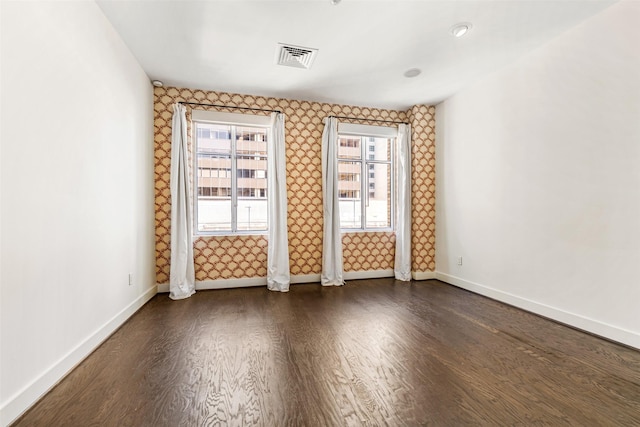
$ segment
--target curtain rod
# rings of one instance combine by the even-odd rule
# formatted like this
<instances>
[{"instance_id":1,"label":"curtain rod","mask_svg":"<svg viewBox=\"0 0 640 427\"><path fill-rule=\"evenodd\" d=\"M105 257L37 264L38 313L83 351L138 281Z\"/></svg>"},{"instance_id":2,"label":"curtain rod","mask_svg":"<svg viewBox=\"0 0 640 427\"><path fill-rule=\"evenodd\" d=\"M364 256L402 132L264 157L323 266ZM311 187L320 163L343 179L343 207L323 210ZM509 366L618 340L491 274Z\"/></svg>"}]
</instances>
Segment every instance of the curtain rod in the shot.
<instances>
[{"instance_id":1,"label":"curtain rod","mask_svg":"<svg viewBox=\"0 0 640 427\"><path fill-rule=\"evenodd\" d=\"M283 113L280 110L266 109L246 107L230 106L218 104L198 103L192 102L180 101L177 103L182 104L193 105L206 106L222 108L237 109L245 110L258 111L270 112Z\"/></svg>"},{"instance_id":2,"label":"curtain rod","mask_svg":"<svg viewBox=\"0 0 640 427\"><path fill-rule=\"evenodd\" d=\"M402 124L406 124L409 125L409 123L408 122L398 121L389 120L373 119L369 119L353 117L343 116L330 115L329 118L334 117L332 118L344 119L353 120L366 121L384 123Z\"/></svg>"}]
</instances>

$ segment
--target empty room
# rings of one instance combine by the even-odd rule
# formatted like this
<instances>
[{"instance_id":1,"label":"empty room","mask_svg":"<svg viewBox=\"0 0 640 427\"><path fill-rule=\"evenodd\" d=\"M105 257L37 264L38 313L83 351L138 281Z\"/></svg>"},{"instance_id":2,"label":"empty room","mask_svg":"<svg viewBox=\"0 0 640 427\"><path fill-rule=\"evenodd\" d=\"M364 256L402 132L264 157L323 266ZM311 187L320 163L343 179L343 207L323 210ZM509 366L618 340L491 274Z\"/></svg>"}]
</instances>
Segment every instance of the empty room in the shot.
<instances>
[{"instance_id":1,"label":"empty room","mask_svg":"<svg viewBox=\"0 0 640 427\"><path fill-rule=\"evenodd\" d=\"M640 425L640 25L640 2L633 0L251 0L125 0L31 1L1 0L0 5L0 426L277 426Z\"/></svg>"}]
</instances>

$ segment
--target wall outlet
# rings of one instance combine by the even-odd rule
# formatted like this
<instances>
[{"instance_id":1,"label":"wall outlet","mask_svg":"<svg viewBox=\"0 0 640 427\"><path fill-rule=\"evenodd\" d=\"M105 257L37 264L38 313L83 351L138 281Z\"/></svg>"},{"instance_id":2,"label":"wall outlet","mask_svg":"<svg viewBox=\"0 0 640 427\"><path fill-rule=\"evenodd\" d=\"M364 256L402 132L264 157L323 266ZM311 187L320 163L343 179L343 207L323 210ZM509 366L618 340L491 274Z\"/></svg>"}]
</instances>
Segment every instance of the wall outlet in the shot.
<instances>
[{"instance_id":1,"label":"wall outlet","mask_svg":"<svg viewBox=\"0 0 640 427\"><path fill-rule=\"evenodd\" d=\"M131 286L133 285L133 275L134 274L130 273L128 275L128 285Z\"/></svg>"},{"instance_id":2,"label":"wall outlet","mask_svg":"<svg viewBox=\"0 0 640 427\"><path fill-rule=\"evenodd\" d=\"M457 265L462 265L462 258L460 255L457 259Z\"/></svg>"}]
</instances>

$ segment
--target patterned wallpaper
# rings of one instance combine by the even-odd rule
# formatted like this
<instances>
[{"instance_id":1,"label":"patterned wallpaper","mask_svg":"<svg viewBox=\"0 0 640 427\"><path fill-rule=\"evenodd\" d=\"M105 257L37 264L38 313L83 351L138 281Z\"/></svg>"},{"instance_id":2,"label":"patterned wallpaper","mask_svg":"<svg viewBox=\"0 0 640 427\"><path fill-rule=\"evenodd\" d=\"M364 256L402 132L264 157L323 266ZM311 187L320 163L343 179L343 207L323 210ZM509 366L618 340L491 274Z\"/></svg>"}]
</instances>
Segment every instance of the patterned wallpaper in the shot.
<instances>
[{"instance_id":1,"label":"patterned wallpaper","mask_svg":"<svg viewBox=\"0 0 640 427\"><path fill-rule=\"evenodd\" d=\"M412 271L422 272L435 270L435 106L413 106L408 112L408 119L412 127L412 262Z\"/></svg>"},{"instance_id":2,"label":"patterned wallpaper","mask_svg":"<svg viewBox=\"0 0 640 427\"><path fill-rule=\"evenodd\" d=\"M395 233L345 233L342 238L343 250L343 265L344 271L360 271L393 269L395 254Z\"/></svg>"},{"instance_id":3,"label":"patterned wallpaper","mask_svg":"<svg viewBox=\"0 0 640 427\"><path fill-rule=\"evenodd\" d=\"M435 142L434 107L416 106L407 112L401 111L234 94L170 87L154 88L155 165L156 265L157 283L167 283L169 275L170 239L170 192L169 188L172 105L179 101L210 103L255 108L279 109L285 113L289 245L291 275L321 274L322 225L321 149L322 121L327 115L342 115L368 119L381 119L411 122L413 129L413 259L413 271L434 271L434 217L435 213L434 168ZM267 236L200 236L195 239L194 251L197 281L234 278L265 277L266 273ZM393 269L395 237L393 233L351 233L343 235L344 271L353 271ZM210 108L220 111L237 111L223 108Z\"/></svg>"}]
</instances>

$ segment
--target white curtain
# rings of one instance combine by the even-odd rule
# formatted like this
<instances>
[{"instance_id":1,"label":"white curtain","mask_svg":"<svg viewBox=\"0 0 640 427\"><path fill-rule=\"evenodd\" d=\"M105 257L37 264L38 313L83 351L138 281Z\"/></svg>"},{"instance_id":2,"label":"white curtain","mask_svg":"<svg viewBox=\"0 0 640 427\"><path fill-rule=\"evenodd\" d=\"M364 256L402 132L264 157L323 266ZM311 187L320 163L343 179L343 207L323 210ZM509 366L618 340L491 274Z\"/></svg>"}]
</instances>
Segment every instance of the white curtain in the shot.
<instances>
[{"instance_id":1,"label":"white curtain","mask_svg":"<svg viewBox=\"0 0 640 427\"><path fill-rule=\"evenodd\" d=\"M170 188L171 198L171 250L169 286L170 290L170 298L175 300L187 298L195 293L195 279L192 234L192 219L190 199L190 181L188 160L186 109L183 105L174 104L174 109L172 125L171 162Z\"/></svg>"},{"instance_id":2,"label":"white curtain","mask_svg":"<svg viewBox=\"0 0 640 427\"><path fill-rule=\"evenodd\" d=\"M338 124L337 119L331 117L326 119L322 137L322 168L323 212L324 217L321 285L326 286L340 286L344 284L343 275L342 245L340 227L340 217L338 199L338 175L337 166Z\"/></svg>"},{"instance_id":3,"label":"white curtain","mask_svg":"<svg viewBox=\"0 0 640 427\"><path fill-rule=\"evenodd\" d=\"M290 279L287 219L287 203L285 153L284 118L284 113L272 113L271 151L268 155L268 172L267 176L268 186L268 215L269 219L267 261L267 286L269 290L284 292L289 291Z\"/></svg>"},{"instance_id":4,"label":"white curtain","mask_svg":"<svg viewBox=\"0 0 640 427\"><path fill-rule=\"evenodd\" d=\"M397 185L396 198L396 241L394 271L396 280L411 281L411 129L409 125L404 124L400 124L398 128L396 156L396 181Z\"/></svg>"}]
</instances>

